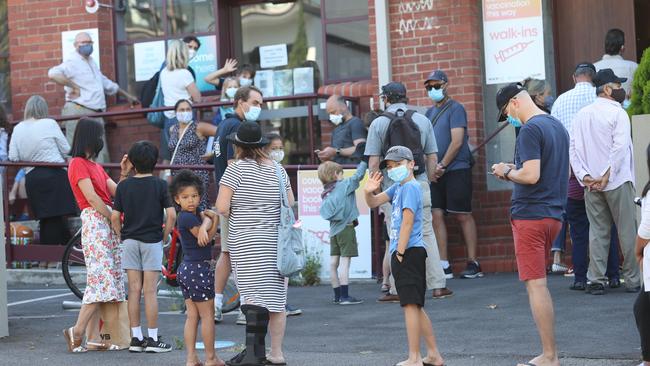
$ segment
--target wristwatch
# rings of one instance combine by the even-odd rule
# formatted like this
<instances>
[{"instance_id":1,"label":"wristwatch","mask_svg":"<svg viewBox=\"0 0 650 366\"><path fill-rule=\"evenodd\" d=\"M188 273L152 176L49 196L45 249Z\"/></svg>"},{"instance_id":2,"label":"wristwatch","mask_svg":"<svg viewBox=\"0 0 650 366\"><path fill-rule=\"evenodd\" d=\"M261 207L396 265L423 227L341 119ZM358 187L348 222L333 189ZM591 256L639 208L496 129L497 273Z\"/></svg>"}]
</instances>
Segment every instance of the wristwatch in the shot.
<instances>
[{"instance_id":1,"label":"wristwatch","mask_svg":"<svg viewBox=\"0 0 650 366\"><path fill-rule=\"evenodd\" d=\"M341 153L341 149L340 147L336 149L336 154L338 157Z\"/></svg>"},{"instance_id":2,"label":"wristwatch","mask_svg":"<svg viewBox=\"0 0 650 366\"><path fill-rule=\"evenodd\" d=\"M404 254L399 252L399 251L394 252L396 253L396 256L401 257L405 256L404 255Z\"/></svg>"},{"instance_id":3,"label":"wristwatch","mask_svg":"<svg viewBox=\"0 0 650 366\"><path fill-rule=\"evenodd\" d=\"M509 180L508 175L512 170L512 168L508 167L508 171L507 169L504 174L504 178L507 180Z\"/></svg>"}]
</instances>

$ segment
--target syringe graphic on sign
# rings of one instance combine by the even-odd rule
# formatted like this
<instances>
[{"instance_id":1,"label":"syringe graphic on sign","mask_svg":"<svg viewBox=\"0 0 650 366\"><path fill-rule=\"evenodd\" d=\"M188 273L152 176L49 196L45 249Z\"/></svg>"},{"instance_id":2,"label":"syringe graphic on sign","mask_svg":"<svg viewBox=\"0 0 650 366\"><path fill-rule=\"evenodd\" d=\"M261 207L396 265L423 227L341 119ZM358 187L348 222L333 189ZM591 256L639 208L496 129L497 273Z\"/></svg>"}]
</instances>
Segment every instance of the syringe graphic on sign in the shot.
<instances>
[{"instance_id":1,"label":"syringe graphic on sign","mask_svg":"<svg viewBox=\"0 0 650 366\"><path fill-rule=\"evenodd\" d=\"M535 41L530 41L528 42L520 42L508 48L499 51L494 57L497 63L502 63L513 57L518 54L523 52L530 44Z\"/></svg>"}]
</instances>

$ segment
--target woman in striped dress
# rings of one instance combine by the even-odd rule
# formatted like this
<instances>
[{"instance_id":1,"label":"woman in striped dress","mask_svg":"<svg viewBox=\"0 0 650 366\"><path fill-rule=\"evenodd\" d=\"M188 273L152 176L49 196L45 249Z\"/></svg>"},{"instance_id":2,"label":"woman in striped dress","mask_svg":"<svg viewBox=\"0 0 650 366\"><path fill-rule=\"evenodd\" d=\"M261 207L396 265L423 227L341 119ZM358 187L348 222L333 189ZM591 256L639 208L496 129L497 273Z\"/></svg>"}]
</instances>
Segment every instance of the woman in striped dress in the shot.
<instances>
[{"instance_id":1,"label":"woman in striped dress","mask_svg":"<svg viewBox=\"0 0 650 366\"><path fill-rule=\"evenodd\" d=\"M247 318L247 329L263 329L253 337L247 337L247 350L227 363L231 365L249 364L251 360L260 364L264 362L264 337L266 333L264 319L267 319L271 335L271 352L266 358L266 364L284 365L285 361L282 351L282 343L286 322L285 309L287 289L287 279L281 276L277 268L277 250L278 228L280 221L280 184L287 193L291 206L293 202L293 194L285 170L280 167L283 183L279 182L276 172L276 164L263 148L269 142L262 135L260 126L254 122L243 122L237 132L227 137L235 146L236 162L228 166L221 180L217 204L220 214L229 217L229 229L228 244L230 251L232 267L243 304L252 306L241 306ZM248 344L250 339L257 339L256 344ZM251 355L254 350L255 356Z\"/></svg>"}]
</instances>

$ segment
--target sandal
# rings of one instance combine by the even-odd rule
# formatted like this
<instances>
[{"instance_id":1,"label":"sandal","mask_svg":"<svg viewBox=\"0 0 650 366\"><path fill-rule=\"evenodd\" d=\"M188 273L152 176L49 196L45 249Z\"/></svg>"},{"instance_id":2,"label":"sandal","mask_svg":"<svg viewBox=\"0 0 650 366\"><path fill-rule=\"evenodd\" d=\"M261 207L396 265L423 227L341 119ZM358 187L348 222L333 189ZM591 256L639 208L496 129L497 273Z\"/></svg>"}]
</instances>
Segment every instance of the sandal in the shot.
<instances>
[{"instance_id":1,"label":"sandal","mask_svg":"<svg viewBox=\"0 0 650 366\"><path fill-rule=\"evenodd\" d=\"M63 330L63 334L66 341L67 347L69 352L74 353L83 353L88 350L82 346L82 339L74 339L74 326Z\"/></svg>"},{"instance_id":2,"label":"sandal","mask_svg":"<svg viewBox=\"0 0 650 366\"><path fill-rule=\"evenodd\" d=\"M384 293L388 293L390 290L390 285L388 284L382 284L381 288L381 292Z\"/></svg>"},{"instance_id":3,"label":"sandal","mask_svg":"<svg viewBox=\"0 0 650 366\"><path fill-rule=\"evenodd\" d=\"M88 351L119 351L120 347L114 344L109 344L98 342L87 341L86 343L86 347Z\"/></svg>"}]
</instances>

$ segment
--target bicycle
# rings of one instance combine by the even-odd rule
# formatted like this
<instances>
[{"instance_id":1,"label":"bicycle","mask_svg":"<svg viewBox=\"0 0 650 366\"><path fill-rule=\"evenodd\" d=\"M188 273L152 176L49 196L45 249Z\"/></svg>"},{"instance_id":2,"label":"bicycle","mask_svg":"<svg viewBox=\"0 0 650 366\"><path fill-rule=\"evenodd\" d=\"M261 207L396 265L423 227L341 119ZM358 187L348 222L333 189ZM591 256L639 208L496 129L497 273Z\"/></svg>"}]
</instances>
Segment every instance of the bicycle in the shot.
<instances>
[{"instance_id":1,"label":"bicycle","mask_svg":"<svg viewBox=\"0 0 650 366\"><path fill-rule=\"evenodd\" d=\"M86 278L85 273L85 264L81 240L81 229L79 229L66 245L62 260L62 273L67 286L79 299L83 298ZM179 239L179 233L175 227L172 231L170 240L163 246L164 252L163 264L161 264L161 276L170 287L178 287L177 277L177 270L182 260L182 250ZM233 278L229 278L224 291L224 301L222 309L223 313L228 313L238 308L240 304L240 296Z\"/></svg>"}]
</instances>

